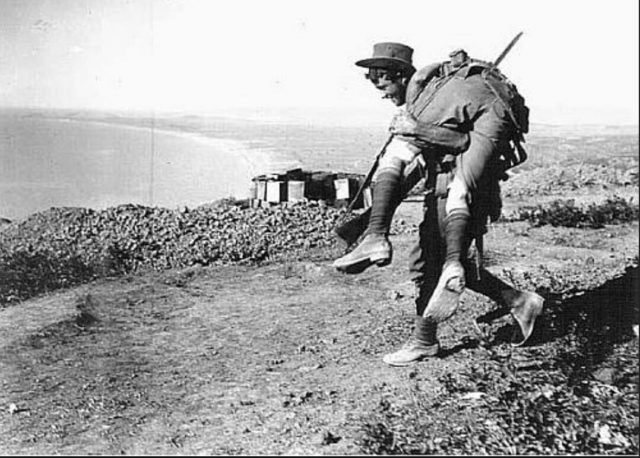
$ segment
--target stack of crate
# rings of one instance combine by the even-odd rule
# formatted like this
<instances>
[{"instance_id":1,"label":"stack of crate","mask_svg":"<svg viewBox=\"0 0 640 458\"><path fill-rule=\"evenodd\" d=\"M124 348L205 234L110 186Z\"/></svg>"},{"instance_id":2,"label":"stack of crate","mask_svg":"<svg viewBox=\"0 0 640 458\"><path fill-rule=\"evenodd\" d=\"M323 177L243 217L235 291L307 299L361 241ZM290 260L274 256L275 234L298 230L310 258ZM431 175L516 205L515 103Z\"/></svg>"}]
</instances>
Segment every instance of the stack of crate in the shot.
<instances>
[{"instance_id":1,"label":"stack of crate","mask_svg":"<svg viewBox=\"0 0 640 458\"><path fill-rule=\"evenodd\" d=\"M355 196L365 177L359 174L318 171L307 171L297 168L283 173L265 174L253 178L253 206L259 206L289 202L297 202L309 200L325 201L329 205L338 207L347 206ZM366 188L354 205L355 209L370 206L370 190Z\"/></svg>"}]
</instances>

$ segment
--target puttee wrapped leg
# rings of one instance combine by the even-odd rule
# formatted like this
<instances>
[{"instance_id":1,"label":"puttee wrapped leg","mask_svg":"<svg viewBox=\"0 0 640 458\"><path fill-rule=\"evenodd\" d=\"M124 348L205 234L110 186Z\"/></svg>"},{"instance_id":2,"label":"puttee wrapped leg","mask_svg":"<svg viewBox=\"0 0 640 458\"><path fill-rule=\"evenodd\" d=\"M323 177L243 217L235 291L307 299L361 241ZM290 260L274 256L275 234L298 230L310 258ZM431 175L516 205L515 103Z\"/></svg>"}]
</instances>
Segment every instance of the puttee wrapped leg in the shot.
<instances>
[{"instance_id":1,"label":"puttee wrapped leg","mask_svg":"<svg viewBox=\"0 0 640 458\"><path fill-rule=\"evenodd\" d=\"M465 288L465 271L460 257L465 256L468 247L467 238L467 228L470 217L467 211L452 211L445 220L446 259L438 283L425 309L423 316L438 323L449 319L458 309L460 297Z\"/></svg>"}]
</instances>

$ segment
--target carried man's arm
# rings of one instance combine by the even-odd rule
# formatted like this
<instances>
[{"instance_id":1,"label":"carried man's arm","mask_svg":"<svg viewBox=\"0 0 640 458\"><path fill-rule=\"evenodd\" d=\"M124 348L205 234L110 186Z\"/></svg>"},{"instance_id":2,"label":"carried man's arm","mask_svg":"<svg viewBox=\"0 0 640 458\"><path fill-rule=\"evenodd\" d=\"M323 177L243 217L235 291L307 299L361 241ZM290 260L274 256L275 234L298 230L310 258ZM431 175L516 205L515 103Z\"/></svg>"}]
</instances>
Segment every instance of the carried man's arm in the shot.
<instances>
[{"instance_id":1,"label":"carried man's arm","mask_svg":"<svg viewBox=\"0 0 640 458\"><path fill-rule=\"evenodd\" d=\"M437 154L460 154L468 148L469 142L468 134L445 127L421 122L412 116L405 109L395 116L390 127L391 134L377 157L367 178L358 191L356 198L369 183L386 148L394 136L403 139L424 150L432 150ZM369 208L359 215L335 228L334 232L349 245L355 243L367 228L371 209ZM441 76L442 68L441 64L434 64L417 71L412 77L407 89L407 101L412 104L433 77ZM405 197L425 175L425 171L417 157L405 170L401 190L401 199ZM524 33L520 31L510 42L493 64L495 68L500 63ZM526 158L526 154L518 141L516 147L522 158ZM352 204L356 201L354 197Z\"/></svg>"}]
</instances>

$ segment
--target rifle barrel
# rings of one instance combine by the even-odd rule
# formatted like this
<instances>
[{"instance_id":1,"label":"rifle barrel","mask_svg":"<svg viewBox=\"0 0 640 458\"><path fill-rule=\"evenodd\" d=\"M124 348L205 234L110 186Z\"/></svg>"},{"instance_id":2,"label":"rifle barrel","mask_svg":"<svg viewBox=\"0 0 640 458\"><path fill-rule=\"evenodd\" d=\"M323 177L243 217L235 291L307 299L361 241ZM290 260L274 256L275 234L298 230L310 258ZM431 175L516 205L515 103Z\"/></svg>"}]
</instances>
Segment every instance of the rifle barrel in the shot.
<instances>
[{"instance_id":1,"label":"rifle barrel","mask_svg":"<svg viewBox=\"0 0 640 458\"><path fill-rule=\"evenodd\" d=\"M522 30L515 36L494 62L494 66L498 66L503 59L504 59L511 49L513 47L523 34Z\"/></svg>"}]
</instances>

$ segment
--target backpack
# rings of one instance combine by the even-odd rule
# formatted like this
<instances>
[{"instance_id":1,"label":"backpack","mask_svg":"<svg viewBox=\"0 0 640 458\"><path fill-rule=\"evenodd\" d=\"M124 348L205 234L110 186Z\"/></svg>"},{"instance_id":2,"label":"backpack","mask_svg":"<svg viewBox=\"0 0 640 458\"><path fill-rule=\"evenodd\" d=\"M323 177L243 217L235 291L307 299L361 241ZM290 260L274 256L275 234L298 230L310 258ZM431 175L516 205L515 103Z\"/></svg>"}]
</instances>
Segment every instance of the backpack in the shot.
<instances>
[{"instance_id":1,"label":"backpack","mask_svg":"<svg viewBox=\"0 0 640 458\"><path fill-rule=\"evenodd\" d=\"M522 145L525 142L524 135L529 132L529 117L530 109L525 105L525 100L518 91L516 86L494 66L489 64L482 70L481 74L485 83L499 100L501 101L511 121L514 128L512 137L510 141L512 148L502 152L503 160L503 171L521 164L527 159L527 154Z\"/></svg>"}]
</instances>

